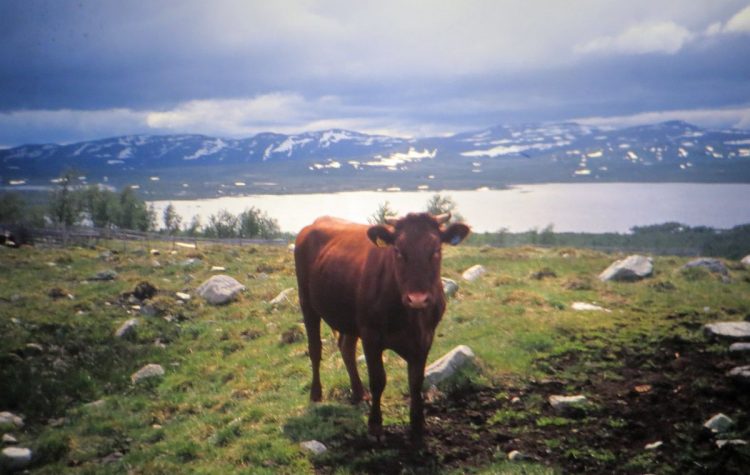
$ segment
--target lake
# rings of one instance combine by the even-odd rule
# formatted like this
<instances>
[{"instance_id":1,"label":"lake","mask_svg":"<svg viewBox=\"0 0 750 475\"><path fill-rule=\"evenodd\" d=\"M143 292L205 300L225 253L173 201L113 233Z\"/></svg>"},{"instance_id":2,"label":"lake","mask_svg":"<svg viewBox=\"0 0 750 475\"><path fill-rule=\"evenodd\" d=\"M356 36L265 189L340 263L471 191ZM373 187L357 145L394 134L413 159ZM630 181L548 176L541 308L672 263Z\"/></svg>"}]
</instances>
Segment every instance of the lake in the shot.
<instances>
[{"instance_id":1,"label":"lake","mask_svg":"<svg viewBox=\"0 0 750 475\"><path fill-rule=\"evenodd\" d=\"M703 225L719 228L729 228L739 224L750 223L750 184L637 183L604 183L600 184L548 184L518 185L505 190L439 191L445 195L450 195L457 204L457 209L476 232L494 231L503 228L516 232L553 225L556 232L627 232L634 226L675 221L692 226ZM262 209L278 221L282 230L296 233L318 216L329 215L364 223L384 201L388 201L393 209L401 213L423 210L434 191L394 192L359 191L328 194L258 195L182 201L153 201L160 223L163 209L171 202L187 225L194 215L201 216L201 224L207 224L209 216L223 209L236 215L251 206Z\"/></svg>"}]
</instances>

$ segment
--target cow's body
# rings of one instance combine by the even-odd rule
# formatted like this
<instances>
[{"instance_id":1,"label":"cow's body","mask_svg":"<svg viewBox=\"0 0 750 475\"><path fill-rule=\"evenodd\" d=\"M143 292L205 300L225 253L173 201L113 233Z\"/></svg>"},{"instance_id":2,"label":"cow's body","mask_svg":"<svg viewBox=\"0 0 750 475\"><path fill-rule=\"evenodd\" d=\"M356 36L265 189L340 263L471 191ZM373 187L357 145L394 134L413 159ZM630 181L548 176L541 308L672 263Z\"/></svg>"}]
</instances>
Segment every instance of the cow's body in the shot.
<instances>
[{"instance_id":1,"label":"cow's body","mask_svg":"<svg viewBox=\"0 0 750 475\"><path fill-rule=\"evenodd\" d=\"M426 214L408 216L395 224L395 228L355 224L333 218L320 218L299 233L295 248L295 259L300 301L307 333L313 372L311 400L320 400L322 395L319 377L319 365L321 356L320 319L325 320L332 328L340 333L339 346L351 380L353 401L360 401L365 395L358 373L355 359L357 339L361 338L367 363L372 400L369 428L374 435L381 435L380 399L386 380L381 353L386 349L392 349L408 362L412 432L416 439L421 439L424 424L421 393L426 359L432 343L435 329L445 309L445 300L440 279L440 246L443 241L457 243L468 234L468 227L458 224L444 230L436 219Z\"/></svg>"}]
</instances>

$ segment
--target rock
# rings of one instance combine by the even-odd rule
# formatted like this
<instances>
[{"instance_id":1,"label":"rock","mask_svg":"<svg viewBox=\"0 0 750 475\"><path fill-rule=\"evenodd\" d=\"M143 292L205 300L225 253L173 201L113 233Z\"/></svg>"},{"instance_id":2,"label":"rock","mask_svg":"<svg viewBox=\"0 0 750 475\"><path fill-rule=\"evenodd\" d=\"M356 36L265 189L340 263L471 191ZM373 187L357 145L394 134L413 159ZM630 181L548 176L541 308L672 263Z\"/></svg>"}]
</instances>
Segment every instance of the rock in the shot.
<instances>
[{"instance_id":1,"label":"rock","mask_svg":"<svg viewBox=\"0 0 750 475\"><path fill-rule=\"evenodd\" d=\"M710 338L724 338L732 340L750 340L750 322L744 321L733 321L729 322L718 322L704 325L704 334Z\"/></svg>"},{"instance_id":2,"label":"rock","mask_svg":"<svg viewBox=\"0 0 750 475\"><path fill-rule=\"evenodd\" d=\"M618 260L613 263L599 275L599 279L604 282L609 281L636 281L651 276L653 272L653 263L651 258L639 255L631 255L624 259Z\"/></svg>"},{"instance_id":3,"label":"rock","mask_svg":"<svg viewBox=\"0 0 750 475\"><path fill-rule=\"evenodd\" d=\"M749 352L750 350L750 343L744 342L737 342L739 343L734 343L730 345L729 350L732 353L738 353Z\"/></svg>"},{"instance_id":4,"label":"rock","mask_svg":"<svg viewBox=\"0 0 750 475\"><path fill-rule=\"evenodd\" d=\"M548 400L553 409L562 412L572 409L579 408L588 403L587 398L583 395L566 396L558 395L550 395Z\"/></svg>"},{"instance_id":5,"label":"rock","mask_svg":"<svg viewBox=\"0 0 750 475\"><path fill-rule=\"evenodd\" d=\"M477 264L464 271L462 275L462 278L467 281L471 282L477 279L481 276L486 273L486 269L481 265Z\"/></svg>"},{"instance_id":6,"label":"rock","mask_svg":"<svg viewBox=\"0 0 750 475\"><path fill-rule=\"evenodd\" d=\"M732 419L722 413L718 413L705 422L703 426L704 427L714 433L718 433L727 431L733 424Z\"/></svg>"},{"instance_id":7,"label":"rock","mask_svg":"<svg viewBox=\"0 0 750 475\"><path fill-rule=\"evenodd\" d=\"M116 279L118 273L113 270L109 269L107 270L101 271L97 273L93 276L88 278L88 280L93 281L108 281Z\"/></svg>"},{"instance_id":8,"label":"rock","mask_svg":"<svg viewBox=\"0 0 750 475\"><path fill-rule=\"evenodd\" d=\"M31 463L32 457L32 452L29 448L13 447L8 447L3 449L0 455L0 467L7 469L11 471L21 470L27 467Z\"/></svg>"},{"instance_id":9,"label":"rock","mask_svg":"<svg viewBox=\"0 0 750 475\"><path fill-rule=\"evenodd\" d=\"M147 364L135 373L131 375L131 380L133 384L137 384L143 381L148 379L162 377L165 373L165 372L162 366L158 364Z\"/></svg>"},{"instance_id":10,"label":"rock","mask_svg":"<svg viewBox=\"0 0 750 475\"><path fill-rule=\"evenodd\" d=\"M684 265L681 269L687 269L695 267L701 267L705 268L714 273L719 274L723 276L728 276L729 274L727 267L718 259L712 258L699 258L691 261Z\"/></svg>"},{"instance_id":11,"label":"rock","mask_svg":"<svg viewBox=\"0 0 750 475\"><path fill-rule=\"evenodd\" d=\"M189 294L181 292L176 292L175 295L176 296L178 300L185 302L189 301L191 298L191 296Z\"/></svg>"},{"instance_id":12,"label":"rock","mask_svg":"<svg viewBox=\"0 0 750 475\"><path fill-rule=\"evenodd\" d=\"M199 264L201 261L200 259L192 258L188 258L180 263L181 266L187 267Z\"/></svg>"},{"instance_id":13,"label":"rock","mask_svg":"<svg viewBox=\"0 0 750 475\"><path fill-rule=\"evenodd\" d=\"M303 341L305 337L305 335L301 328L297 324L283 332L280 338L280 342L283 344L291 344Z\"/></svg>"},{"instance_id":14,"label":"rock","mask_svg":"<svg viewBox=\"0 0 750 475\"><path fill-rule=\"evenodd\" d=\"M136 328L139 323L137 319L134 318L127 320L116 330L115 335L116 338L126 339L130 339L135 337L136 333Z\"/></svg>"},{"instance_id":15,"label":"rock","mask_svg":"<svg viewBox=\"0 0 750 475\"><path fill-rule=\"evenodd\" d=\"M280 305L284 303L291 303L289 296L293 294L295 290L294 288L287 288L281 292L273 299L269 303L274 306Z\"/></svg>"},{"instance_id":16,"label":"rock","mask_svg":"<svg viewBox=\"0 0 750 475\"><path fill-rule=\"evenodd\" d=\"M644 447L645 450L654 450L662 446L663 444L663 442L661 441L657 441L649 444L646 444Z\"/></svg>"},{"instance_id":17,"label":"rock","mask_svg":"<svg viewBox=\"0 0 750 475\"><path fill-rule=\"evenodd\" d=\"M572 309L578 311L598 311L611 312L611 310L604 308L600 306L588 303L582 302L574 302L571 306Z\"/></svg>"},{"instance_id":18,"label":"rock","mask_svg":"<svg viewBox=\"0 0 750 475\"><path fill-rule=\"evenodd\" d=\"M715 441L716 445L719 449L723 448L725 446L742 446L749 445L747 441L741 439L737 439L723 440L720 439Z\"/></svg>"},{"instance_id":19,"label":"rock","mask_svg":"<svg viewBox=\"0 0 750 475\"><path fill-rule=\"evenodd\" d=\"M157 249L152 249L151 248L150 253L152 256L156 256L160 255L160 251Z\"/></svg>"},{"instance_id":20,"label":"rock","mask_svg":"<svg viewBox=\"0 0 750 475\"><path fill-rule=\"evenodd\" d=\"M296 244L292 243L288 245L287 248L289 252L294 252L295 248L295 245Z\"/></svg>"},{"instance_id":21,"label":"rock","mask_svg":"<svg viewBox=\"0 0 750 475\"><path fill-rule=\"evenodd\" d=\"M327 451L327 447L319 441L315 440L305 441L300 443L300 447L305 451L309 452L315 455L319 455Z\"/></svg>"},{"instance_id":22,"label":"rock","mask_svg":"<svg viewBox=\"0 0 750 475\"><path fill-rule=\"evenodd\" d=\"M212 266L211 271L212 272L222 272L226 271L226 268L221 266Z\"/></svg>"},{"instance_id":23,"label":"rock","mask_svg":"<svg viewBox=\"0 0 750 475\"><path fill-rule=\"evenodd\" d=\"M146 301L142 305L139 310L142 315L148 317L154 317L160 314L160 310L150 302Z\"/></svg>"},{"instance_id":24,"label":"rock","mask_svg":"<svg viewBox=\"0 0 750 475\"><path fill-rule=\"evenodd\" d=\"M456 294L459 289L458 284L454 280L442 277L441 278L444 293L446 298L452 298Z\"/></svg>"},{"instance_id":25,"label":"rock","mask_svg":"<svg viewBox=\"0 0 750 475\"><path fill-rule=\"evenodd\" d=\"M245 290L245 286L241 284L236 280L229 276L220 274L212 277L202 284L197 290L198 294L208 302L213 305L218 305L225 304L233 300L239 292Z\"/></svg>"},{"instance_id":26,"label":"rock","mask_svg":"<svg viewBox=\"0 0 750 475\"><path fill-rule=\"evenodd\" d=\"M10 434L3 434L2 439L2 443L5 444L10 445L17 444L17 442L18 442L16 438Z\"/></svg>"},{"instance_id":27,"label":"rock","mask_svg":"<svg viewBox=\"0 0 750 475\"><path fill-rule=\"evenodd\" d=\"M428 366L425 371L425 383L428 387L432 385L439 386L441 382L448 380L455 374L465 367L474 363L475 355L471 349L465 345L459 345Z\"/></svg>"},{"instance_id":28,"label":"rock","mask_svg":"<svg viewBox=\"0 0 750 475\"><path fill-rule=\"evenodd\" d=\"M750 385L750 366L742 366L740 367L736 367L727 372L727 376L728 376L737 382L746 385Z\"/></svg>"},{"instance_id":29,"label":"rock","mask_svg":"<svg viewBox=\"0 0 750 475\"><path fill-rule=\"evenodd\" d=\"M41 355L44 351L43 346L37 343L27 343L24 348L24 356L36 356Z\"/></svg>"},{"instance_id":30,"label":"rock","mask_svg":"<svg viewBox=\"0 0 750 475\"><path fill-rule=\"evenodd\" d=\"M114 463L120 460L124 455L124 454L118 451L116 451L102 458L101 461L102 464L109 464Z\"/></svg>"},{"instance_id":31,"label":"rock","mask_svg":"<svg viewBox=\"0 0 750 475\"><path fill-rule=\"evenodd\" d=\"M132 294L138 299L142 301L153 298L157 292L157 288L147 281L143 281L136 285Z\"/></svg>"},{"instance_id":32,"label":"rock","mask_svg":"<svg viewBox=\"0 0 750 475\"><path fill-rule=\"evenodd\" d=\"M14 427L20 428L24 426L23 418L12 413L7 411L3 411L5 412L0 412L0 426L9 425L16 426Z\"/></svg>"},{"instance_id":33,"label":"rock","mask_svg":"<svg viewBox=\"0 0 750 475\"><path fill-rule=\"evenodd\" d=\"M106 402L103 398L98 400L94 401L84 404L83 407L87 409L96 410L104 408L106 406Z\"/></svg>"},{"instance_id":34,"label":"rock","mask_svg":"<svg viewBox=\"0 0 750 475\"><path fill-rule=\"evenodd\" d=\"M742 260L740 261L745 267L750 268L750 254L742 258Z\"/></svg>"},{"instance_id":35,"label":"rock","mask_svg":"<svg viewBox=\"0 0 750 475\"><path fill-rule=\"evenodd\" d=\"M513 450L507 454L507 457L509 461L517 462L522 461L526 461L531 459L529 456L517 450Z\"/></svg>"}]
</instances>

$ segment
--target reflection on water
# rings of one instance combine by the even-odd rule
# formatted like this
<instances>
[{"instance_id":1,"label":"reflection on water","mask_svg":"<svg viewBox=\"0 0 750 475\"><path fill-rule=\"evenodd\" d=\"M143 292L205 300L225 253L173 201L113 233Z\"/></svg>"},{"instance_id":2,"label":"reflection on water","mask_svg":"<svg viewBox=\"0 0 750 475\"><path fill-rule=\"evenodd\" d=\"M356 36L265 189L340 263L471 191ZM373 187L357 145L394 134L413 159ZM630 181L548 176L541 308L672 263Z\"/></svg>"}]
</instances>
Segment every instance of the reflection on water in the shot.
<instances>
[{"instance_id":1,"label":"reflection on water","mask_svg":"<svg viewBox=\"0 0 750 475\"><path fill-rule=\"evenodd\" d=\"M559 184L521 185L507 190L445 191L441 193L450 195L458 205L458 210L476 232L493 231L503 228L516 232L553 224L556 231L613 232L626 232L633 226L675 221L693 226L704 225L719 228L726 228L750 222L750 184L609 183L605 184ZM330 215L362 223L386 200L400 213L423 210L433 191L385 192L364 191L327 194L281 195L258 195L172 202L185 223L198 214L205 225L209 216L222 209L237 214L251 206L262 209L278 221L283 231L296 232L319 215ZM169 201L154 201L158 217Z\"/></svg>"}]
</instances>

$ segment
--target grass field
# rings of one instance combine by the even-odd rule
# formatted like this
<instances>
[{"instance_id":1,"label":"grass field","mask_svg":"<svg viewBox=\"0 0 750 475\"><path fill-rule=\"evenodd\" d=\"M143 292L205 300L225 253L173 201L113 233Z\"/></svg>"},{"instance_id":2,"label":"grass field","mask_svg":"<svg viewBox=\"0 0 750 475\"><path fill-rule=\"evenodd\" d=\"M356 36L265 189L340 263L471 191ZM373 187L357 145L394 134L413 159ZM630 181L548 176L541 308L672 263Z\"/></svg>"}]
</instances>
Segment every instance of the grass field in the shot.
<instances>
[{"instance_id":1,"label":"grass field","mask_svg":"<svg viewBox=\"0 0 750 475\"><path fill-rule=\"evenodd\" d=\"M322 372L324 403L308 403L310 375L304 332L296 300L275 306L267 303L283 290L295 286L293 256L285 247L255 246L171 250L168 244L156 244L160 256L135 243L109 242L94 248L0 250L0 408L25 416L23 429L2 428L35 452L31 473L350 473L354 472L453 473L706 473L717 468L729 474L750 465L750 453L741 445L718 449L700 425L719 411L736 421L727 438L750 440L747 391L730 383L723 372L743 361L728 354L726 342L707 342L700 329L704 322L750 318L750 271L730 260L731 283L700 269L689 272L679 270L686 258L655 257L655 276L637 283L602 283L595 277L618 256L574 249L456 247L444 250L443 276L459 281L460 289L439 326L430 362L461 343L472 347L481 366L465 384L437 397L427 408L428 449L416 453L407 447L408 402L405 364L393 353L386 352L387 385L383 405L386 440L378 443L365 437L367 407L348 405L348 379L331 332L326 328ZM248 288L233 304L216 307L204 303L194 289L212 275L211 266L221 266ZM576 413L557 414L547 404L547 395L584 393L592 403ZM127 296L143 280L159 289L151 304L155 316L142 315ZM165 377L133 386L129 376L148 362L163 365ZM113 333L126 319L139 318L135 339L117 339ZM476 282L460 282L461 271L480 262L488 272ZM316 457L300 450L299 442L316 438L330 448ZM575 300L596 304L612 311L582 312L570 309ZM88 277L108 268L118 272L112 281L88 281ZM508 462L506 453L516 449L529 456L525 462ZM192 300L180 304L174 292L190 292ZM663 441L659 449L645 450L644 444ZM532 275L546 269L547 278Z\"/></svg>"}]
</instances>

